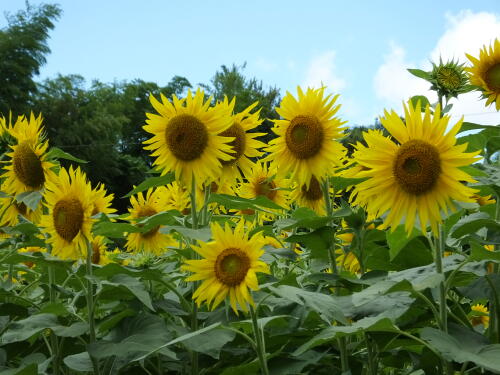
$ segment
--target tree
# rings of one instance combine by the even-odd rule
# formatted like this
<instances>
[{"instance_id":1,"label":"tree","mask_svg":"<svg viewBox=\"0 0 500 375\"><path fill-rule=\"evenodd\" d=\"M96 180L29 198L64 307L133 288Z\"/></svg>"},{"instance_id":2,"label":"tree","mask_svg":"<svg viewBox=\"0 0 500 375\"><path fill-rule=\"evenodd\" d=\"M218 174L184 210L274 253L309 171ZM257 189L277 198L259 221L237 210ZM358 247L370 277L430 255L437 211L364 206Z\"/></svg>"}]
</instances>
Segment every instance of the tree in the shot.
<instances>
[{"instance_id":1,"label":"tree","mask_svg":"<svg viewBox=\"0 0 500 375\"><path fill-rule=\"evenodd\" d=\"M0 32L0 114L7 116L10 110L14 113L24 113L29 108L30 96L35 93L37 88L33 78L39 74L39 69L46 61L46 56L50 51L47 42L49 31L54 28L54 21L58 19L61 13L59 6L51 4L42 4L38 6L33 6L26 2L26 9L11 15L5 14L9 25Z\"/></svg>"},{"instance_id":2,"label":"tree","mask_svg":"<svg viewBox=\"0 0 500 375\"><path fill-rule=\"evenodd\" d=\"M229 68L223 64L218 72L217 71L212 79L210 85L202 85L210 95L213 95L215 101L222 101L226 95L230 100L237 96L235 112L240 112L257 100L261 109L261 118L264 118L263 123L254 131L268 134L260 140L266 143L275 136L271 131L272 123L270 120L280 118L274 108L279 105L281 99L279 89L272 87L265 89L263 83L255 78L246 78L242 72L245 68L246 64L239 66L234 64Z\"/></svg>"}]
</instances>

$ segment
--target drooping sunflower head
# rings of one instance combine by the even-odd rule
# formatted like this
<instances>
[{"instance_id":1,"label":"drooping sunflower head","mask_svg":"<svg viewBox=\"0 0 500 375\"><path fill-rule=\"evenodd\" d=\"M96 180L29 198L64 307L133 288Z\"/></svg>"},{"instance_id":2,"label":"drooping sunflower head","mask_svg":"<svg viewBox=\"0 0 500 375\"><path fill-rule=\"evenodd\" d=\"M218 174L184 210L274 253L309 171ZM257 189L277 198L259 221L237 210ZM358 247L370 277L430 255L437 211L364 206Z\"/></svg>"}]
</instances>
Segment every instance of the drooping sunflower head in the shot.
<instances>
[{"instance_id":1,"label":"drooping sunflower head","mask_svg":"<svg viewBox=\"0 0 500 375\"><path fill-rule=\"evenodd\" d=\"M94 264L103 266L112 262L112 260L108 256L107 246L105 241L106 241L105 237L101 236L94 236L90 242L92 249L92 263Z\"/></svg>"},{"instance_id":2,"label":"drooping sunflower head","mask_svg":"<svg viewBox=\"0 0 500 375\"><path fill-rule=\"evenodd\" d=\"M257 162L253 167L250 174L246 176L247 180L248 181L241 184L238 193L240 197L251 199L263 196L274 202L279 206L284 208L288 208L288 192L287 190L290 186L290 181L277 176L275 168L269 166L265 163ZM271 220L273 216L272 214L266 214L261 216L262 219L267 220ZM244 214L251 214L254 212L241 212ZM281 210L275 210L277 215Z\"/></svg>"},{"instance_id":3,"label":"drooping sunflower head","mask_svg":"<svg viewBox=\"0 0 500 375\"><path fill-rule=\"evenodd\" d=\"M54 172L50 169L55 165L47 159L46 152L48 145L48 141L44 140L41 114L36 118L32 112L30 118L20 117L13 127L8 129L9 133L15 140L16 144L10 146L12 151L6 155L11 159L5 168L6 170L2 177L6 179L4 183L5 192L13 196L28 191L33 191L42 189L47 181L54 177Z\"/></svg>"},{"instance_id":4,"label":"drooping sunflower head","mask_svg":"<svg viewBox=\"0 0 500 375\"><path fill-rule=\"evenodd\" d=\"M90 240L90 233L93 220L91 216L94 205L92 200L93 196L92 190L90 184L87 180L85 174L78 168L74 170L71 166L69 170L61 168L59 174L56 178L49 180L46 185L45 204L48 210L48 214L42 217L40 225L49 236L47 240L52 246L52 254L65 259L77 259L85 257L87 250L87 240Z\"/></svg>"},{"instance_id":5,"label":"drooping sunflower head","mask_svg":"<svg viewBox=\"0 0 500 375\"><path fill-rule=\"evenodd\" d=\"M149 133L153 134L152 138L144 142L146 144L145 149L153 151L152 156L156 157L153 164L158 166L164 175L170 171L175 171L176 179L183 182L186 186L190 187L194 175L198 186L200 186L207 180L220 174L221 165L220 160L227 161L233 159L230 155L231 149L229 143L233 138L223 137L219 134L232 125L232 107L220 105L210 108L210 100L205 100L204 92L198 89L194 95L189 90L186 99L180 100L174 95L171 103L165 96L161 95L161 102L151 95L150 102L159 114L147 113L146 124L143 128Z\"/></svg>"},{"instance_id":6,"label":"drooping sunflower head","mask_svg":"<svg viewBox=\"0 0 500 375\"><path fill-rule=\"evenodd\" d=\"M361 273L361 267L358 259L355 254L351 251L344 251L341 249L336 249L336 262L339 269L348 271L353 274L357 274Z\"/></svg>"},{"instance_id":7,"label":"drooping sunflower head","mask_svg":"<svg viewBox=\"0 0 500 375\"><path fill-rule=\"evenodd\" d=\"M233 185L237 180L242 180L242 176L250 174L253 164L250 158L258 158L263 154L259 149L266 146L265 144L255 139L264 134L249 131L255 128L261 124L263 120L259 118L260 110L251 113L253 109L258 105L257 101L242 111L234 115L232 125L219 135L226 137L231 137L232 141L228 144L232 147L232 151L229 153L233 158L229 160L221 160L222 166L222 173L219 182L220 185L227 184ZM234 107L235 98L230 102L226 96L221 104L230 107Z\"/></svg>"},{"instance_id":8,"label":"drooping sunflower head","mask_svg":"<svg viewBox=\"0 0 500 375\"><path fill-rule=\"evenodd\" d=\"M131 208L129 208L129 213L127 220L135 224L142 220L159 213L165 210L166 204L166 200L165 189L159 188L153 189L151 188L147 190L145 197L141 191L137 195L130 197ZM175 242L170 235L160 232L160 226L157 226L146 232L140 232L128 233L127 240L125 247L130 251L135 252L143 252L152 253L156 255L160 255L167 251L169 246L175 245Z\"/></svg>"},{"instance_id":9,"label":"drooping sunflower head","mask_svg":"<svg viewBox=\"0 0 500 375\"><path fill-rule=\"evenodd\" d=\"M264 252L262 248L265 242L260 233L249 238L245 223L242 219L233 230L227 223L223 229L218 223L211 224L213 242L203 243L198 247L192 247L203 259L197 260L189 260L180 268L194 273L185 280L190 281L203 281L193 295L193 298L199 306L205 301L212 310L228 297L232 308L237 315L238 311L237 304L244 312L248 311L248 304L254 305L253 299L247 288L258 290L257 272L270 273L268 265L259 259Z\"/></svg>"},{"instance_id":10,"label":"drooping sunflower head","mask_svg":"<svg viewBox=\"0 0 500 375\"><path fill-rule=\"evenodd\" d=\"M290 201L296 203L300 207L307 207L315 211L319 215L325 215L326 213L325 202L323 192L320 181L315 177L313 176L308 184L302 184L300 187L297 183L290 195Z\"/></svg>"},{"instance_id":11,"label":"drooping sunflower head","mask_svg":"<svg viewBox=\"0 0 500 375\"><path fill-rule=\"evenodd\" d=\"M8 197L0 197L0 226L13 226L19 223L19 215L24 217L33 223L38 224L40 221L43 209L42 204L39 204L35 211L32 210L23 203L18 201L14 198Z\"/></svg>"},{"instance_id":12,"label":"drooping sunflower head","mask_svg":"<svg viewBox=\"0 0 500 375\"><path fill-rule=\"evenodd\" d=\"M271 153L268 157L278 169L280 175L290 174L292 179L296 180L300 186L304 184L308 185L313 175L319 179L333 173L335 167L341 166L341 160L344 156L346 149L336 140L342 137L343 127L344 122L335 116L341 105L335 105L338 96L324 95L325 88L315 89L308 88L305 93L298 87L298 99L287 93L281 102L280 107L276 109L282 119L275 120L273 130L278 137L272 140L267 150Z\"/></svg>"},{"instance_id":13,"label":"drooping sunflower head","mask_svg":"<svg viewBox=\"0 0 500 375\"><path fill-rule=\"evenodd\" d=\"M162 209L167 210L176 210L184 215L188 215L191 209L190 194L188 190L183 186L176 181L173 182L165 186L164 191L165 207Z\"/></svg>"},{"instance_id":14,"label":"drooping sunflower head","mask_svg":"<svg viewBox=\"0 0 500 375\"><path fill-rule=\"evenodd\" d=\"M370 221L379 216L384 216L383 228L392 227L393 231L403 219L407 232L411 231L418 215L421 228L425 231L428 224L435 233L438 225L442 220L442 215L454 209L453 200L471 203L474 190L461 182L475 182L472 177L459 168L477 162L479 152L466 153L467 144L458 145L455 137L461 126L463 120L458 121L447 133L447 128L450 116L441 116L439 105L432 116L428 104L423 114L419 103L414 108L410 101L405 108L405 123L394 111L385 113L385 117L381 119L382 123L399 144L379 133L368 132L363 135L368 146L354 151L353 158L364 169L358 172L358 177L363 177L368 179L356 185L352 197L354 203L365 207Z\"/></svg>"},{"instance_id":15,"label":"drooping sunflower head","mask_svg":"<svg viewBox=\"0 0 500 375\"><path fill-rule=\"evenodd\" d=\"M474 305L471 308L470 320L472 325L475 326L482 324L484 328L488 328L489 324L489 312L488 308L484 305L479 303Z\"/></svg>"},{"instance_id":16,"label":"drooping sunflower head","mask_svg":"<svg viewBox=\"0 0 500 375\"><path fill-rule=\"evenodd\" d=\"M495 102L496 111L500 111L500 41L496 39L490 47L484 46L480 51L479 58L476 58L466 53L467 58L473 63L472 67L466 68L470 75L470 83L480 87L484 98L487 98L486 105L487 106Z\"/></svg>"},{"instance_id":17,"label":"drooping sunflower head","mask_svg":"<svg viewBox=\"0 0 500 375\"><path fill-rule=\"evenodd\" d=\"M100 213L103 213L107 215L115 213L116 209L112 208L111 205L112 199L113 201L114 194L107 195L107 192L103 183L99 183L97 187L91 191L94 193L93 201L94 205L92 212L92 216L96 215Z\"/></svg>"}]
</instances>

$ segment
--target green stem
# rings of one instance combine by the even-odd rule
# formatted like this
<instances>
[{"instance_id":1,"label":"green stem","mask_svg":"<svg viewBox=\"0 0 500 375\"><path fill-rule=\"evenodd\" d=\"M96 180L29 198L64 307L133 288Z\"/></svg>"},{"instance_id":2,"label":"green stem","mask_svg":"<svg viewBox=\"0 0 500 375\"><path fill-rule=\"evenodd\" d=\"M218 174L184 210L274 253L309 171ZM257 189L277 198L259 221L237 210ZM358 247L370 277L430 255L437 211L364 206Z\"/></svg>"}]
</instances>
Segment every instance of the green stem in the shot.
<instances>
[{"instance_id":1,"label":"green stem","mask_svg":"<svg viewBox=\"0 0 500 375\"><path fill-rule=\"evenodd\" d=\"M337 339L340 355L341 366L342 372L348 372L349 368L347 348L346 341L345 337L341 337ZM330 187L328 178L325 178L322 183L322 187L325 204L325 208L327 216L331 218L333 212L333 208L329 193ZM334 231L328 250L327 251L331 270L334 275L338 275L338 270L336 261L335 246L336 240ZM337 282L334 289L336 295L339 295L340 289Z\"/></svg>"},{"instance_id":2,"label":"green stem","mask_svg":"<svg viewBox=\"0 0 500 375\"><path fill-rule=\"evenodd\" d=\"M441 326L440 318L440 314L439 312L434 305L434 303L427 298L422 292L415 290L414 293L426 303L431 310L438 324L438 326Z\"/></svg>"},{"instance_id":3,"label":"green stem","mask_svg":"<svg viewBox=\"0 0 500 375\"><path fill-rule=\"evenodd\" d=\"M485 278L493 292L493 300L490 309L490 327L489 325L490 333L490 339L492 343L499 343L499 329L498 324L500 320L500 302L498 296L498 292L496 288L489 275L487 274Z\"/></svg>"},{"instance_id":4,"label":"green stem","mask_svg":"<svg viewBox=\"0 0 500 375\"><path fill-rule=\"evenodd\" d=\"M196 202L196 179L193 173L192 179L191 190L190 194L191 202L191 206L192 228L196 230L198 227L198 216ZM191 328L192 332L198 331L198 320L197 315L198 307L194 299L192 303L191 316ZM198 353L192 350L191 354L191 375L199 375L199 360ZM193 295L198 285L195 281L192 285L193 289L192 290ZM197 259L199 258L196 252L193 251L193 258ZM195 241L193 239L193 244Z\"/></svg>"},{"instance_id":5,"label":"green stem","mask_svg":"<svg viewBox=\"0 0 500 375\"><path fill-rule=\"evenodd\" d=\"M94 310L95 312L94 303L94 291L92 277L92 262L93 248L91 242L86 238L87 250L86 264L87 282L87 288L86 293L88 314L89 332L89 344L95 343L96 339L95 327ZM91 356L92 364L93 364L94 374L100 375L99 363L97 359L96 359Z\"/></svg>"},{"instance_id":6,"label":"green stem","mask_svg":"<svg viewBox=\"0 0 500 375\"><path fill-rule=\"evenodd\" d=\"M363 335L366 343L368 358L368 370L369 374L373 375L377 375L378 374L377 369L377 367L374 356L372 342L371 344L371 339L368 332L364 332L364 334Z\"/></svg>"},{"instance_id":7,"label":"green stem","mask_svg":"<svg viewBox=\"0 0 500 375\"><path fill-rule=\"evenodd\" d=\"M53 371L54 375L58 375L60 373L59 360L60 355L59 352L59 345L57 336L51 331L50 335L50 339L52 350L52 363ZM51 304L54 304L56 301L56 295L54 286L55 284L55 270L52 265L48 267L49 285L49 299Z\"/></svg>"},{"instance_id":8,"label":"green stem","mask_svg":"<svg viewBox=\"0 0 500 375\"><path fill-rule=\"evenodd\" d=\"M261 370L263 375L269 375L269 371L267 365L266 355L264 345L264 341L263 334L260 330L258 326L257 316L252 306L250 306L250 311L255 339L256 346L258 358L260 363Z\"/></svg>"}]
</instances>

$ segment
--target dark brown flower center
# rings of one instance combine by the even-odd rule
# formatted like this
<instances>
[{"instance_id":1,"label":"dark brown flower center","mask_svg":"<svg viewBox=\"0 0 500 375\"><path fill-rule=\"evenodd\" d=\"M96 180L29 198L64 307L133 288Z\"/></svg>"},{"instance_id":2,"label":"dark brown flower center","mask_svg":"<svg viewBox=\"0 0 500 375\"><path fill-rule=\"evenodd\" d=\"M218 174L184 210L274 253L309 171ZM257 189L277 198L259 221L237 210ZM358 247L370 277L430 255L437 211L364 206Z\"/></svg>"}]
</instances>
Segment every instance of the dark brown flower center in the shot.
<instances>
[{"instance_id":1,"label":"dark brown flower center","mask_svg":"<svg viewBox=\"0 0 500 375\"><path fill-rule=\"evenodd\" d=\"M485 74L485 80L489 89L495 92L500 92L500 63L497 63L488 69Z\"/></svg>"},{"instance_id":2,"label":"dark brown flower center","mask_svg":"<svg viewBox=\"0 0 500 375\"><path fill-rule=\"evenodd\" d=\"M439 178L441 171L441 163L439 153L435 146L420 140L410 140L400 146L393 165L393 174L400 187L406 192L413 195L420 195L426 193L434 188Z\"/></svg>"},{"instance_id":3,"label":"dark brown flower center","mask_svg":"<svg viewBox=\"0 0 500 375\"><path fill-rule=\"evenodd\" d=\"M262 177L257 180L257 181L254 186L256 196L264 196L273 201L277 194L276 186L274 182L275 181L270 181L268 178Z\"/></svg>"},{"instance_id":4,"label":"dark brown flower center","mask_svg":"<svg viewBox=\"0 0 500 375\"><path fill-rule=\"evenodd\" d=\"M174 117L169 121L165 131L166 142L168 147L177 159L184 161L191 161L201 157L208 143L208 133L204 124L194 116L186 114L182 114Z\"/></svg>"},{"instance_id":5,"label":"dark brown flower center","mask_svg":"<svg viewBox=\"0 0 500 375\"><path fill-rule=\"evenodd\" d=\"M244 154L245 150L246 140L245 136L245 132L241 125L235 122L232 126L220 134L220 136L227 137L234 137L235 139L228 144L233 148L233 152L227 153L233 157L233 159L226 161L220 160L223 165L231 165L237 162L242 155Z\"/></svg>"},{"instance_id":6,"label":"dark brown flower center","mask_svg":"<svg viewBox=\"0 0 500 375\"><path fill-rule=\"evenodd\" d=\"M13 169L18 179L29 188L35 190L41 189L45 181L45 177L41 161L40 160L33 150L28 141L24 141L17 146L13 156Z\"/></svg>"},{"instance_id":7,"label":"dark brown flower center","mask_svg":"<svg viewBox=\"0 0 500 375\"><path fill-rule=\"evenodd\" d=\"M287 129L285 139L288 148L295 157L299 159L307 159L315 156L321 149L324 137L324 131L318 119L314 116L299 115L292 119Z\"/></svg>"},{"instance_id":8,"label":"dark brown flower center","mask_svg":"<svg viewBox=\"0 0 500 375\"><path fill-rule=\"evenodd\" d=\"M99 264L101 255L100 253L99 244L94 241L92 244L92 251L93 249L92 256L92 263L97 264Z\"/></svg>"},{"instance_id":9,"label":"dark brown flower center","mask_svg":"<svg viewBox=\"0 0 500 375\"><path fill-rule=\"evenodd\" d=\"M215 274L217 279L222 283L229 286L236 286L245 280L245 278L250 267L250 260L246 253L237 248L227 248L218 255L215 264Z\"/></svg>"},{"instance_id":10,"label":"dark brown flower center","mask_svg":"<svg viewBox=\"0 0 500 375\"><path fill-rule=\"evenodd\" d=\"M302 187L302 194L304 198L310 201L315 201L319 200L323 198L323 194L319 181L313 176L310 181L309 188L306 188L306 187L305 183Z\"/></svg>"},{"instance_id":11,"label":"dark brown flower center","mask_svg":"<svg viewBox=\"0 0 500 375\"><path fill-rule=\"evenodd\" d=\"M52 215L55 229L58 235L68 242L71 242L77 235L82 228L84 217L84 212L80 201L77 198L61 199L55 204Z\"/></svg>"}]
</instances>

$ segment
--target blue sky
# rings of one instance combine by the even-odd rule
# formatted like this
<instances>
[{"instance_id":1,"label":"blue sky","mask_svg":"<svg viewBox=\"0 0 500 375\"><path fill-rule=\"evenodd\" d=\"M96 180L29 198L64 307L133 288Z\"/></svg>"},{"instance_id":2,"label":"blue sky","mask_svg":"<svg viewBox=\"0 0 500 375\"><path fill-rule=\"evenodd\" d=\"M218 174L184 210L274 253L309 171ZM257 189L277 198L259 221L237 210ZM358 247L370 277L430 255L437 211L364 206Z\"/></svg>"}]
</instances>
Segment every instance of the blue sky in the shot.
<instances>
[{"instance_id":1,"label":"blue sky","mask_svg":"<svg viewBox=\"0 0 500 375\"><path fill-rule=\"evenodd\" d=\"M389 106L400 112L402 100L414 94L425 94L428 85L409 75L404 68L410 67L429 68L429 59L441 56L464 59L463 51L476 55L483 44L488 44L496 37L500 38L500 0L459 1L307 1L160 1L133 1L59 0L64 13L52 32L49 44L52 52L41 72L40 79L62 74L77 73L90 80L95 78L105 82L138 78L165 84L175 75L185 76L192 84L207 83L221 65L247 63L246 74L262 80L267 85L294 92L297 85L315 85L326 84L331 92L341 94L339 101L343 106L341 114L352 125L370 123ZM500 124L500 115L477 100L478 94L471 94L455 105L454 116L465 114L470 121ZM0 10L13 12L24 7L24 0L0 0ZM0 17L0 28L6 25L5 19Z\"/></svg>"}]
</instances>

